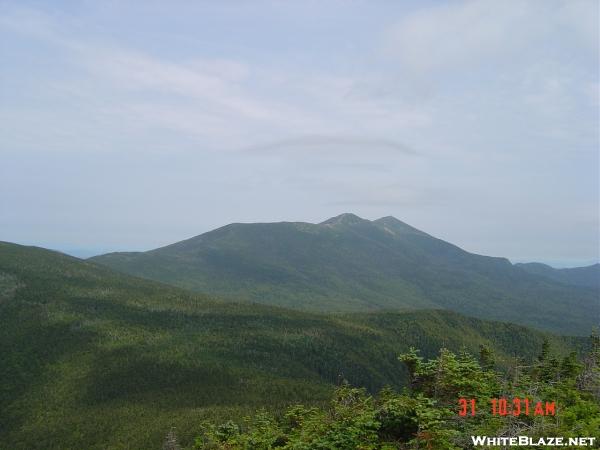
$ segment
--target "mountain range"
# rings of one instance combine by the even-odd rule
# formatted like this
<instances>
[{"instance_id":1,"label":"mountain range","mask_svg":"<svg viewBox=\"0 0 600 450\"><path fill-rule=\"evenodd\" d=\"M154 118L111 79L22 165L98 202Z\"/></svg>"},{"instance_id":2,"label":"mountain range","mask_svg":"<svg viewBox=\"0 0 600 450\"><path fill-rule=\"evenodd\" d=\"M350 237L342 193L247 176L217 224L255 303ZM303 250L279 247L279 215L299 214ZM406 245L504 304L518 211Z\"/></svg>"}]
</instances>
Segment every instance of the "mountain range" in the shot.
<instances>
[{"instance_id":1,"label":"mountain range","mask_svg":"<svg viewBox=\"0 0 600 450\"><path fill-rule=\"evenodd\" d=\"M94 263L44 249L0 242L0 448L23 449L55 449L158 448L170 427L176 427L181 441L190 445L201 421L239 418L263 406L274 412L296 401L314 405L328 398L333 387L343 379L374 392L386 385L400 388L406 385L406 371L396 356L414 346L421 349L425 357L433 357L441 347L477 353L480 345L487 345L495 352L499 367L514 365L517 356L530 359L540 352L545 338L560 356L581 348L585 340L544 333L513 324L484 321L441 310L331 314L318 314L250 303L229 302L117 272ZM322 227L334 230L341 226L335 222Z\"/></svg>"},{"instance_id":2,"label":"mountain range","mask_svg":"<svg viewBox=\"0 0 600 450\"><path fill-rule=\"evenodd\" d=\"M146 252L118 252L93 257L89 260L128 274L159 281L202 293L313 312L359 312L391 310L444 309L479 318L507 321L565 334L584 335L600 322L598 265L587 268L560 270L528 264L512 265L508 259L474 254L419 230L391 216L371 221L346 213L317 224L298 222L231 224L186 240Z\"/></svg>"},{"instance_id":3,"label":"mountain range","mask_svg":"<svg viewBox=\"0 0 600 450\"><path fill-rule=\"evenodd\" d=\"M545 264L532 262L534 263L518 263L515 265L532 274L539 275L548 279L569 285L588 287L596 289L600 289L600 262L589 266L581 267L557 269Z\"/></svg>"}]
</instances>

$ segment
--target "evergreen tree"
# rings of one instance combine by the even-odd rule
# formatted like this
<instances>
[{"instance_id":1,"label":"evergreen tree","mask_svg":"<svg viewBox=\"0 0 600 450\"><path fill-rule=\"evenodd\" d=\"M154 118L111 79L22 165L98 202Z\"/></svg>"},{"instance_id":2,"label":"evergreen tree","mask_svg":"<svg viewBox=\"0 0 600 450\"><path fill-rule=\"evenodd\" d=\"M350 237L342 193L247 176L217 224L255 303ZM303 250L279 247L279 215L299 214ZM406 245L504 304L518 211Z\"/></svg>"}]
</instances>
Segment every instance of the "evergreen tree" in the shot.
<instances>
[{"instance_id":1,"label":"evergreen tree","mask_svg":"<svg viewBox=\"0 0 600 450\"><path fill-rule=\"evenodd\" d=\"M443 348L436 359L425 360L414 347L398 358L406 364L410 377L410 387L398 394L389 388L382 390L378 396L371 396L363 389L353 388L345 382L337 388L328 408L308 408L300 405L290 408L281 420L263 411L246 420L243 426L228 422L219 426L205 425L196 442L196 449L259 450L281 449L296 450L341 450L360 449L364 450L421 449L451 450L472 449L473 445L469 437L473 435L508 436L526 435L535 438L550 436L600 436L600 406L594 395L598 380L599 340L593 335L591 349L582 364L573 352L559 363L548 343L544 343L535 364L522 367L518 377L510 381L494 369L490 352L480 351L481 362L464 350L457 354ZM501 396L508 398L527 398L529 402L554 401L557 406L556 416L521 415L494 416L486 406L490 400ZM478 405L476 414L459 415L457 402L460 398L477 400Z\"/></svg>"}]
</instances>

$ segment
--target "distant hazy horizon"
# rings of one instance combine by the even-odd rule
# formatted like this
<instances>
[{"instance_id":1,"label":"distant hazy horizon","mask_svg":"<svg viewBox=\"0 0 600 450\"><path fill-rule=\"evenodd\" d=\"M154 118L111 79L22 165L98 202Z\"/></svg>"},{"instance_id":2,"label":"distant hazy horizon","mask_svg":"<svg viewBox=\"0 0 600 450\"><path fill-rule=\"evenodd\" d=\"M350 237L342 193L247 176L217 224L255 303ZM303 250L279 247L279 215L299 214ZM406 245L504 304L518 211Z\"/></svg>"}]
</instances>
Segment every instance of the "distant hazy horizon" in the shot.
<instances>
[{"instance_id":1,"label":"distant hazy horizon","mask_svg":"<svg viewBox=\"0 0 600 450\"><path fill-rule=\"evenodd\" d=\"M600 260L599 162L599 3L595 1L421 1L391 2L344 1L168 2L44 2L31 0L0 2L0 34L3 69L0 73L0 240L46 247L83 257L115 250L147 250L194 236L233 222L320 221L347 211L369 219L390 215L473 253L508 257L512 262L537 261L558 267L586 265Z\"/></svg>"}]
</instances>

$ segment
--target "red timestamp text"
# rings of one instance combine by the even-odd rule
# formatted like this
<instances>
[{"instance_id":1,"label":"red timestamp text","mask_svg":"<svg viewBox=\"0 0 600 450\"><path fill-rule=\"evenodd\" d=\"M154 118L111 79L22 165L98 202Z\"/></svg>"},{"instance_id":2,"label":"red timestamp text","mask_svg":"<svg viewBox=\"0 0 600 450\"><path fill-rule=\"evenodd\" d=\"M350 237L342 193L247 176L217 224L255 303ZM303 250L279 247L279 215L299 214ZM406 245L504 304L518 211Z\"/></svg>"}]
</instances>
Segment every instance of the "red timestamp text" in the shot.
<instances>
[{"instance_id":1,"label":"red timestamp text","mask_svg":"<svg viewBox=\"0 0 600 450\"><path fill-rule=\"evenodd\" d=\"M556 413L556 401L535 401L531 399L515 397L516 398L491 398L489 404L489 410L492 415L497 416L554 416ZM477 400L473 398L460 398L458 401L458 412L459 416L475 416L477 412Z\"/></svg>"}]
</instances>

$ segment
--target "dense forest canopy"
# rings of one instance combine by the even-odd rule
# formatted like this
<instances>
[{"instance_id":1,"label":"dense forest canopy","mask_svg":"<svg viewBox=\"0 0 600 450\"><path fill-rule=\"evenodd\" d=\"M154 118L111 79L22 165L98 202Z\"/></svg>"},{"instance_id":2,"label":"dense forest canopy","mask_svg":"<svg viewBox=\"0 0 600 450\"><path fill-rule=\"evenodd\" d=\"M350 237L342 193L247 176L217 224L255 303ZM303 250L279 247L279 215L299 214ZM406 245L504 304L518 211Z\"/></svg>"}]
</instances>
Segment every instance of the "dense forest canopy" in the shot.
<instances>
[{"instance_id":1,"label":"dense forest canopy","mask_svg":"<svg viewBox=\"0 0 600 450\"><path fill-rule=\"evenodd\" d=\"M456 353L463 349L476 354L482 344L495 353L496 365L504 370L512 366L516 356L531 361L547 339L559 358L584 350L585 338L560 337L513 324L478 320L447 311L431 310L320 315L249 303L228 302L115 272L102 266L43 249L0 242L0 442L0 447L15 449L95 449L118 448L159 448L167 430L175 426L180 443L191 445L202 421L239 420L261 408L280 415L291 405L301 403L308 409L326 404L334 387L345 379L353 386L365 388L371 396L387 385L399 393L409 381L409 371L397 357L412 346L420 349L425 358L434 358L442 346Z\"/></svg>"},{"instance_id":2,"label":"dense forest canopy","mask_svg":"<svg viewBox=\"0 0 600 450\"><path fill-rule=\"evenodd\" d=\"M277 418L265 412L259 412L241 423L229 421L219 425L205 424L195 442L195 449L307 449L339 450L352 449L374 450L413 449L456 450L476 448L472 437L514 439L525 436L533 443L546 442L548 437L573 438L585 437L587 445L592 443L589 438L600 440L600 340L597 335L591 335L589 352L579 361L574 352L561 359L551 352L546 340L537 358L532 361L518 361L507 371L496 371L493 351L482 345L479 360L464 350L457 354L443 348L435 359L425 360L414 348L398 358L407 365L410 375L409 387L400 392L387 388L374 397L362 389L343 384L337 388L327 407L294 406ZM177 449L176 436L172 430L163 448ZM461 415L461 399L468 399L465 414ZM538 404L537 408L515 408L521 404ZM511 406L508 411L496 407L504 401ZM531 448L530 444L511 448ZM552 444L542 448L555 448Z\"/></svg>"}]
</instances>

